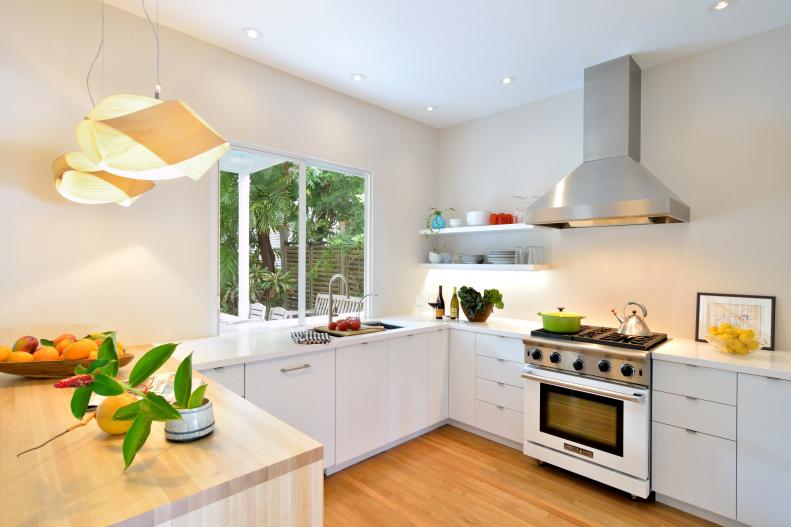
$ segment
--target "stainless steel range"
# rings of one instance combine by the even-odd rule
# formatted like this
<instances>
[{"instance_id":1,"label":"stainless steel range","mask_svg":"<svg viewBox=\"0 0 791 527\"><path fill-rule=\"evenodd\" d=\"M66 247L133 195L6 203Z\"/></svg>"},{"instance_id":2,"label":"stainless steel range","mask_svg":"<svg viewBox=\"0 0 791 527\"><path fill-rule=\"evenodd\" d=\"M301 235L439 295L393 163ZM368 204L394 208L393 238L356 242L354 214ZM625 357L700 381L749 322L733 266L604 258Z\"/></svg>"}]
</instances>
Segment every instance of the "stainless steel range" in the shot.
<instances>
[{"instance_id":1,"label":"stainless steel range","mask_svg":"<svg viewBox=\"0 0 791 527\"><path fill-rule=\"evenodd\" d=\"M578 333L559 334L537 329L523 339L525 347L524 391L525 440L523 446L524 453L539 460L570 470L644 498L650 494L650 349L667 340L667 334L655 333L648 336L625 336L610 328L583 326Z\"/></svg>"}]
</instances>

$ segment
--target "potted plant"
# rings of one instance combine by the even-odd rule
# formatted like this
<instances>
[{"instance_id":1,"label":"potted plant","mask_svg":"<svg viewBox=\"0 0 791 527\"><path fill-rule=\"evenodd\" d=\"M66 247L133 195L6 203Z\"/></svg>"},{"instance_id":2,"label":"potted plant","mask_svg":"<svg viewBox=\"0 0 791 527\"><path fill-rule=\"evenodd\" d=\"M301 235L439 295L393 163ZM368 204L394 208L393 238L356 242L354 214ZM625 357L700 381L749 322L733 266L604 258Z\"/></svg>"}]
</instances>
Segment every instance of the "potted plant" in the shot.
<instances>
[{"instance_id":1,"label":"potted plant","mask_svg":"<svg viewBox=\"0 0 791 527\"><path fill-rule=\"evenodd\" d=\"M471 322L485 322L492 313L494 308L503 309L504 305L502 295L498 289L486 289L482 295L473 288L467 286L463 286L459 289L458 296L463 311L467 319Z\"/></svg>"}]
</instances>

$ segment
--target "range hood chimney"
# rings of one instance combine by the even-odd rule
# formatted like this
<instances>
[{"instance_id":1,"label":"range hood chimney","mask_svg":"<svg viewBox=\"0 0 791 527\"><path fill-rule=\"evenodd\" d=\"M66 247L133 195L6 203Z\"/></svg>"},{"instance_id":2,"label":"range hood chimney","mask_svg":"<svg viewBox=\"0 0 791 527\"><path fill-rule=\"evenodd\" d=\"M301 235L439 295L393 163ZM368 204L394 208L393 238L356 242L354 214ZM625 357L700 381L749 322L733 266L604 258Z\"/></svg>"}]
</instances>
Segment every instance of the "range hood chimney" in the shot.
<instances>
[{"instance_id":1,"label":"range hood chimney","mask_svg":"<svg viewBox=\"0 0 791 527\"><path fill-rule=\"evenodd\" d=\"M537 201L528 208L525 223L556 228L564 228L689 222L691 210L655 176L640 163L641 70L631 56L628 55L584 69L584 112L583 163L559 182Z\"/></svg>"}]
</instances>

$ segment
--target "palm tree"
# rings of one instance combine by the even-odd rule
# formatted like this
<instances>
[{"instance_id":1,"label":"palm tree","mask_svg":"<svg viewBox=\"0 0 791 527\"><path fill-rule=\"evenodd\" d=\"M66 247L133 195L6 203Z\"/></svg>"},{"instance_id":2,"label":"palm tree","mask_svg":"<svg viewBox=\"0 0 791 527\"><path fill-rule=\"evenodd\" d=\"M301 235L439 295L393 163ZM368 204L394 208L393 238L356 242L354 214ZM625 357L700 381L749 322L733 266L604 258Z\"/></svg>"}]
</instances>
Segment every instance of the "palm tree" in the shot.
<instances>
[{"instance_id":1,"label":"palm tree","mask_svg":"<svg viewBox=\"0 0 791 527\"><path fill-rule=\"evenodd\" d=\"M238 304L238 175L227 172L221 172L220 179L220 256L219 267L220 295L221 310L223 313L236 314Z\"/></svg>"},{"instance_id":2,"label":"palm tree","mask_svg":"<svg viewBox=\"0 0 791 527\"><path fill-rule=\"evenodd\" d=\"M275 254L271 244L270 233L280 231L282 227L297 221L298 173L290 162L285 162L252 174L251 173L250 197L251 248L257 249L255 254L260 262L271 272L275 272Z\"/></svg>"}]
</instances>

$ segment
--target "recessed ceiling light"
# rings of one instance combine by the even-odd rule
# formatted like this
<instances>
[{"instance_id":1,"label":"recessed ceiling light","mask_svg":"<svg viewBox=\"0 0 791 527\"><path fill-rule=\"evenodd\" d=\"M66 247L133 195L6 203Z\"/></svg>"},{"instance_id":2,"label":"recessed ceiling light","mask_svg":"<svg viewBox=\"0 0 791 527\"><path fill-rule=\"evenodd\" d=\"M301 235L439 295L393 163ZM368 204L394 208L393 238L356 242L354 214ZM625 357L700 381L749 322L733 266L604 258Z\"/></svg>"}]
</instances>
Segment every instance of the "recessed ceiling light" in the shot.
<instances>
[{"instance_id":1,"label":"recessed ceiling light","mask_svg":"<svg viewBox=\"0 0 791 527\"><path fill-rule=\"evenodd\" d=\"M714 5L714 9L719 11L724 9L728 7L729 6L729 2L725 0L721 0Z\"/></svg>"},{"instance_id":2,"label":"recessed ceiling light","mask_svg":"<svg viewBox=\"0 0 791 527\"><path fill-rule=\"evenodd\" d=\"M358 82L362 81L366 79L366 77L364 74L360 73L355 73L351 75L352 80L356 82Z\"/></svg>"},{"instance_id":3,"label":"recessed ceiling light","mask_svg":"<svg viewBox=\"0 0 791 527\"><path fill-rule=\"evenodd\" d=\"M261 32L257 29L252 27L246 27L242 29L242 30L247 37L251 39L256 39L260 36Z\"/></svg>"},{"instance_id":4,"label":"recessed ceiling light","mask_svg":"<svg viewBox=\"0 0 791 527\"><path fill-rule=\"evenodd\" d=\"M511 76L506 76L508 77L505 77L500 81L502 85L509 85L515 82L516 78Z\"/></svg>"},{"instance_id":5,"label":"recessed ceiling light","mask_svg":"<svg viewBox=\"0 0 791 527\"><path fill-rule=\"evenodd\" d=\"M431 105L425 107L425 111L429 112L433 112L436 108L435 106Z\"/></svg>"}]
</instances>

